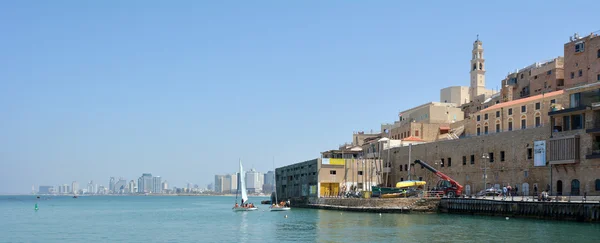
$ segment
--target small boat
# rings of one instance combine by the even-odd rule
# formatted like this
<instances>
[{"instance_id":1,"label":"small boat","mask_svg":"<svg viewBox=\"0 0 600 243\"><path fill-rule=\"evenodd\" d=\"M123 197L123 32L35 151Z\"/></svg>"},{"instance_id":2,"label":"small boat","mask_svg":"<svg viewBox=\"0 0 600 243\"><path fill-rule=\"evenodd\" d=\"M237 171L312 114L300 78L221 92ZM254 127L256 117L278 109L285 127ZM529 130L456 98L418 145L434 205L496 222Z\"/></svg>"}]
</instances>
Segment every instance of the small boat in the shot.
<instances>
[{"instance_id":1,"label":"small boat","mask_svg":"<svg viewBox=\"0 0 600 243\"><path fill-rule=\"evenodd\" d=\"M271 201L269 200L265 200L261 201L261 204L271 205Z\"/></svg>"},{"instance_id":2,"label":"small boat","mask_svg":"<svg viewBox=\"0 0 600 243\"><path fill-rule=\"evenodd\" d=\"M245 174L243 170L242 164L240 159L239 163L240 177L240 187L238 191L241 195L242 203L246 203L248 201L246 185L245 180ZM242 205L236 206L231 209L235 212L244 211L254 211L258 209L257 207L253 206L253 204L252 203L252 207L245 207ZM237 192L236 194L236 205L237 203Z\"/></svg>"},{"instance_id":3,"label":"small boat","mask_svg":"<svg viewBox=\"0 0 600 243\"><path fill-rule=\"evenodd\" d=\"M409 187L422 186L426 184L426 182L424 181L416 181L412 180L410 181L403 181L396 183L396 188L402 188Z\"/></svg>"},{"instance_id":4,"label":"small boat","mask_svg":"<svg viewBox=\"0 0 600 243\"><path fill-rule=\"evenodd\" d=\"M288 211L292 209L289 207L285 207L275 206L273 207L274 206L270 207L270 211Z\"/></svg>"},{"instance_id":5,"label":"small boat","mask_svg":"<svg viewBox=\"0 0 600 243\"><path fill-rule=\"evenodd\" d=\"M256 207L234 207L233 210L234 211L238 212L239 211L254 211L259 209Z\"/></svg>"}]
</instances>

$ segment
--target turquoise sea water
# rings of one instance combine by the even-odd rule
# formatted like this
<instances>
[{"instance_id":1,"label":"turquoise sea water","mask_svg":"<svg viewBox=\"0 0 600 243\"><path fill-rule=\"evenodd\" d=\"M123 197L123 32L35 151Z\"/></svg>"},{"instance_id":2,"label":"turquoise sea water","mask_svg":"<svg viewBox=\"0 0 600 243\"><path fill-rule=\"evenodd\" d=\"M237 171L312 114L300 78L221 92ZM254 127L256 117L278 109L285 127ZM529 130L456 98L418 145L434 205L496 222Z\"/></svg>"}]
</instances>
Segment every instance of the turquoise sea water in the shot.
<instances>
[{"instance_id":1,"label":"turquoise sea water","mask_svg":"<svg viewBox=\"0 0 600 243\"><path fill-rule=\"evenodd\" d=\"M208 197L114 196L80 197L76 199L69 197L44 197L37 199L33 196L0 196L0 242L263 242L418 242L559 242L563 241L578 242L600 242L600 224L548 221L525 219L508 219L497 217L468 216L437 214L388 214L358 213L294 208L287 212L268 212L268 205L258 205L259 210L252 212L231 212L235 197ZM251 202L258 203L266 198L250 198ZM35 211L34 206L37 201L40 210Z\"/></svg>"}]
</instances>

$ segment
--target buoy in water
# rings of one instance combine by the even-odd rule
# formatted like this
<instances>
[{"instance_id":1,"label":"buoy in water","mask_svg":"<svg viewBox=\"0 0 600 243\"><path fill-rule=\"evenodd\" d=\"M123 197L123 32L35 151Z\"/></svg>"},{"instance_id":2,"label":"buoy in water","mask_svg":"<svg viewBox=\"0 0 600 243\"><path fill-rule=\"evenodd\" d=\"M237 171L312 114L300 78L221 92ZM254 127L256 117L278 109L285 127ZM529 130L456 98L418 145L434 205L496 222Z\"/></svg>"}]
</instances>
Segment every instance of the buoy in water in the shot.
<instances>
[{"instance_id":1,"label":"buoy in water","mask_svg":"<svg viewBox=\"0 0 600 243\"><path fill-rule=\"evenodd\" d=\"M380 214L379 212L379 216L382 216L381 212Z\"/></svg>"},{"instance_id":2,"label":"buoy in water","mask_svg":"<svg viewBox=\"0 0 600 243\"><path fill-rule=\"evenodd\" d=\"M509 217L506 217L506 220L509 220Z\"/></svg>"},{"instance_id":3,"label":"buoy in water","mask_svg":"<svg viewBox=\"0 0 600 243\"><path fill-rule=\"evenodd\" d=\"M36 202L34 210L36 211L40 208L38 208L38 205Z\"/></svg>"},{"instance_id":4,"label":"buoy in water","mask_svg":"<svg viewBox=\"0 0 600 243\"><path fill-rule=\"evenodd\" d=\"M286 216L285 214L285 218L288 218L287 214Z\"/></svg>"}]
</instances>

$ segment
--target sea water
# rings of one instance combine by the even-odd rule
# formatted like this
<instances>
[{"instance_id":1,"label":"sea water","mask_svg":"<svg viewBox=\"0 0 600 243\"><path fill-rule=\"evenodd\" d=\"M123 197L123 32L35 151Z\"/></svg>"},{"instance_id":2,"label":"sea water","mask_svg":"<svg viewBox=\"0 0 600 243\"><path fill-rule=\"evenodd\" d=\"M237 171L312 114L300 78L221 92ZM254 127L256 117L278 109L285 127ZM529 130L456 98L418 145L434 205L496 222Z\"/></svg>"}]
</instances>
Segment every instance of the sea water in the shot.
<instances>
[{"instance_id":1,"label":"sea water","mask_svg":"<svg viewBox=\"0 0 600 243\"><path fill-rule=\"evenodd\" d=\"M256 203L260 210L249 212L235 212L231 210L237 198L221 196L107 196L51 197L41 196L40 200L34 196L0 196L0 242L237 242L371 242L568 242L600 242L600 225L591 223L566 222L511 218L438 214L394 214L358 213L294 208L290 211L270 212L267 205L259 205L260 201L268 198L250 198L250 202ZM36 202L40 210L34 209Z\"/></svg>"}]
</instances>

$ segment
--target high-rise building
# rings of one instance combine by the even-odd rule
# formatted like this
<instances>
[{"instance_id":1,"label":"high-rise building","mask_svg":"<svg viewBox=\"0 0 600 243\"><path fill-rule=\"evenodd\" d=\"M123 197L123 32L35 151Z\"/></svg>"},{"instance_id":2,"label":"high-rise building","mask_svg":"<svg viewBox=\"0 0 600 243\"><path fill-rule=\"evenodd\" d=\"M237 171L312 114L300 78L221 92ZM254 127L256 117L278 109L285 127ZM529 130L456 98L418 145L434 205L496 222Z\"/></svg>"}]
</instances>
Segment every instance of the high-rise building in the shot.
<instances>
[{"instance_id":1,"label":"high-rise building","mask_svg":"<svg viewBox=\"0 0 600 243\"><path fill-rule=\"evenodd\" d=\"M162 193L162 183L160 175L152 178L152 193Z\"/></svg>"},{"instance_id":2,"label":"high-rise building","mask_svg":"<svg viewBox=\"0 0 600 243\"><path fill-rule=\"evenodd\" d=\"M129 183L128 190L129 188L128 192L132 194L137 192L137 186L134 180L131 180Z\"/></svg>"},{"instance_id":3,"label":"high-rise building","mask_svg":"<svg viewBox=\"0 0 600 243\"><path fill-rule=\"evenodd\" d=\"M274 171L268 171L268 172L264 174L264 178L263 191L265 193L270 193L274 191L275 179L275 175Z\"/></svg>"},{"instance_id":4,"label":"high-rise building","mask_svg":"<svg viewBox=\"0 0 600 243\"><path fill-rule=\"evenodd\" d=\"M163 181L162 186L162 188L163 192L168 190L168 181L164 180L166 181Z\"/></svg>"},{"instance_id":5,"label":"high-rise building","mask_svg":"<svg viewBox=\"0 0 600 243\"><path fill-rule=\"evenodd\" d=\"M147 193L152 192L153 184L153 178L151 173L144 173L138 180L138 193Z\"/></svg>"},{"instance_id":6,"label":"high-rise building","mask_svg":"<svg viewBox=\"0 0 600 243\"><path fill-rule=\"evenodd\" d=\"M79 192L79 183L77 181L73 181L72 183L72 187L71 187L74 194L78 194Z\"/></svg>"},{"instance_id":7,"label":"high-rise building","mask_svg":"<svg viewBox=\"0 0 600 243\"><path fill-rule=\"evenodd\" d=\"M236 193L238 188L238 178L237 173L229 175L228 174L229 179L228 179L230 183L230 187L228 188L231 194L232 193Z\"/></svg>"},{"instance_id":8,"label":"high-rise building","mask_svg":"<svg viewBox=\"0 0 600 243\"><path fill-rule=\"evenodd\" d=\"M88 183L87 188L87 193L90 194L95 194L97 192L96 187L93 180L92 180Z\"/></svg>"},{"instance_id":9,"label":"high-rise building","mask_svg":"<svg viewBox=\"0 0 600 243\"><path fill-rule=\"evenodd\" d=\"M209 191L213 191L213 184L211 183L210 182L207 186L207 190Z\"/></svg>"},{"instance_id":10,"label":"high-rise building","mask_svg":"<svg viewBox=\"0 0 600 243\"><path fill-rule=\"evenodd\" d=\"M53 186L39 186L38 193L39 194L49 194L53 193Z\"/></svg>"},{"instance_id":11,"label":"high-rise building","mask_svg":"<svg viewBox=\"0 0 600 243\"><path fill-rule=\"evenodd\" d=\"M263 183L264 178L264 174L256 171L255 169L251 169L250 171L246 172L246 185L248 192L261 193L262 189L264 182Z\"/></svg>"},{"instance_id":12,"label":"high-rise building","mask_svg":"<svg viewBox=\"0 0 600 243\"><path fill-rule=\"evenodd\" d=\"M108 187L109 193L116 193L117 190L115 188L115 184L116 182L114 177L110 177L109 182L109 189Z\"/></svg>"},{"instance_id":13,"label":"high-rise building","mask_svg":"<svg viewBox=\"0 0 600 243\"><path fill-rule=\"evenodd\" d=\"M223 193L223 188L224 190L223 183L224 185L225 176L221 175L215 175L214 191L218 193Z\"/></svg>"},{"instance_id":14,"label":"high-rise building","mask_svg":"<svg viewBox=\"0 0 600 243\"><path fill-rule=\"evenodd\" d=\"M123 194L127 192L127 188L128 186L127 181L123 178L119 178L119 179L113 186L113 193L119 194Z\"/></svg>"}]
</instances>

